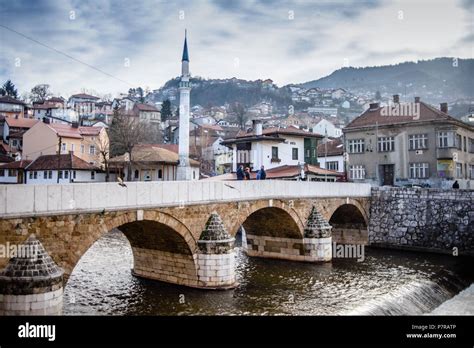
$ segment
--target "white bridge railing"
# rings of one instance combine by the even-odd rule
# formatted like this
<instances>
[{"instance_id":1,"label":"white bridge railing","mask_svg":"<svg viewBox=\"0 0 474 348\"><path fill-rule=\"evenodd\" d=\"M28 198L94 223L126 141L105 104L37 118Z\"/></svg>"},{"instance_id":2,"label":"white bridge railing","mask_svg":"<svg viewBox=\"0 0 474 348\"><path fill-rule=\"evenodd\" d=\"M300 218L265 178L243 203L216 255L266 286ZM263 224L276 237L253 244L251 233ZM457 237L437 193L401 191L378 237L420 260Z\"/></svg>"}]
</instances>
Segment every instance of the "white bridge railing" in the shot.
<instances>
[{"instance_id":1,"label":"white bridge railing","mask_svg":"<svg viewBox=\"0 0 474 348\"><path fill-rule=\"evenodd\" d=\"M59 184L49 185L0 185L0 218L63 214L78 212L84 212L135 209L171 206L182 206L194 204L202 204L233 201L242 201L262 199L336 197L369 197L371 185L367 184L314 182L274 180L264 181L188 181L182 182L176 181L154 182L127 182L125 188L116 183Z\"/></svg>"}]
</instances>

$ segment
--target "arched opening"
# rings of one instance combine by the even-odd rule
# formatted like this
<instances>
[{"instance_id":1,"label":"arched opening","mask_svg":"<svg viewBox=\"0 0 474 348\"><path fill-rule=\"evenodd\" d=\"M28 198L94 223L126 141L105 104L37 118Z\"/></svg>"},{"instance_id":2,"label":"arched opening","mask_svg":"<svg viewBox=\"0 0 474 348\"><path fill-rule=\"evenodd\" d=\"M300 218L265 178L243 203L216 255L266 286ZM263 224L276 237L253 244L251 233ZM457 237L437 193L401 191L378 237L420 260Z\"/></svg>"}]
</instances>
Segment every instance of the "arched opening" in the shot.
<instances>
[{"instance_id":1,"label":"arched opening","mask_svg":"<svg viewBox=\"0 0 474 348\"><path fill-rule=\"evenodd\" d=\"M267 207L258 210L249 215L242 225L244 228L247 234L260 236L264 236L284 238L302 238L302 235L297 224L291 215L283 209L275 207Z\"/></svg>"},{"instance_id":2,"label":"arched opening","mask_svg":"<svg viewBox=\"0 0 474 348\"><path fill-rule=\"evenodd\" d=\"M352 204L344 204L336 209L329 220L329 224L333 227L332 234L333 242L344 244L368 244L368 234L366 221L360 209L356 206Z\"/></svg>"},{"instance_id":3,"label":"arched opening","mask_svg":"<svg viewBox=\"0 0 474 348\"><path fill-rule=\"evenodd\" d=\"M304 257L304 248L302 231L292 215L284 209L276 207L266 207L255 211L248 216L242 224L242 242L244 249L249 256L266 257L284 259L296 260L300 257Z\"/></svg>"}]
</instances>

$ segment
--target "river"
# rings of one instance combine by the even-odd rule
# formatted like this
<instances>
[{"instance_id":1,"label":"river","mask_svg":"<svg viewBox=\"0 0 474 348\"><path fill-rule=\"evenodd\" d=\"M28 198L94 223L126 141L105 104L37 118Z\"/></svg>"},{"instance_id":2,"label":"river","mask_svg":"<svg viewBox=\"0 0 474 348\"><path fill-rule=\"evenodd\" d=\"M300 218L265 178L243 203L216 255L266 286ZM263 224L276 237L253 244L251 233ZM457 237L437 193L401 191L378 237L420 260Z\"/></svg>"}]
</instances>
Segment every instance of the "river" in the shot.
<instances>
[{"instance_id":1,"label":"river","mask_svg":"<svg viewBox=\"0 0 474 348\"><path fill-rule=\"evenodd\" d=\"M335 259L330 263L314 264L247 257L240 246L237 250L237 278L240 286L232 290L216 291L194 289L138 278L132 275L133 258L130 246L125 236L120 231L112 231L96 242L81 259L74 270L65 289L64 314L69 315L341 315L362 314L399 315L428 313L469 285L474 281L474 272L467 262L472 261L453 256L366 248L365 260L359 263L354 259Z\"/></svg>"}]
</instances>

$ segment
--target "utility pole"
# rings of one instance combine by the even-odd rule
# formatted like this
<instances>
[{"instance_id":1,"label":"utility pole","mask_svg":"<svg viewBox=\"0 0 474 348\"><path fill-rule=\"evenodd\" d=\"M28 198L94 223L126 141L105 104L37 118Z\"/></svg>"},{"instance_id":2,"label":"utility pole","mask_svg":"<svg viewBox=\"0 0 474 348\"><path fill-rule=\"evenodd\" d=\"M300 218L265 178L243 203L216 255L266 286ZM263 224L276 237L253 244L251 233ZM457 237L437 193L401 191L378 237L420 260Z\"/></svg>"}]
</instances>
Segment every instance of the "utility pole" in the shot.
<instances>
[{"instance_id":1,"label":"utility pole","mask_svg":"<svg viewBox=\"0 0 474 348\"><path fill-rule=\"evenodd\" d=\"M61 152L62 138L63 137L59 136L58 143L58 159L57 176L57 182L59 185L59 178L60 166Z\"/></svg>"}]
</instances>

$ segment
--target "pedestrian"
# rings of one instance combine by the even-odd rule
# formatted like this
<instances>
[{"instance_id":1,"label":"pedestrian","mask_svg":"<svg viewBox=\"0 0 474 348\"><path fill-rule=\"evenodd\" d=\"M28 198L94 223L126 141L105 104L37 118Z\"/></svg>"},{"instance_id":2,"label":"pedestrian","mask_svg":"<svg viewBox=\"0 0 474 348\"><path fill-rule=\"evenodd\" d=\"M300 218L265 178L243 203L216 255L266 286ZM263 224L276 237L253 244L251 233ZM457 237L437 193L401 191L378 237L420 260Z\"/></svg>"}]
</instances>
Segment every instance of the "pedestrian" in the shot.
<instances>
[{"instance_id":1,"label":"pedestrian","mask_svg":"<svg viewBox=\"0 0 474 348\"><path fill-rule=\"evenodd\" d=\"M266 178L266 174L263 164L260 169L257 173L257 180L265 180Z\"/></svg>"},{"instance_id":2,"label":"pedestrian","mask_svg":"<svg viewBox=\"0 0 474 348\"><path fill-rule=\"evenodd\" d=\"M244 174L243 165L240 165L237 170L236 174L237 178L237 180L244 180Z\"/></svg>"},{"instance_id":3,"label":"pedestrian","mask_svg":"<svg viewBox=\"0 0 474 348\"><path fill-rule=\"evenodd\" d=\"M248 167L245 168L245 174L244 172L245 176L245 180L250 180L250 168Z\"/></svg>"},{"instance_id":4,"label":"pedestrian","mask_svg":"<svg viewBox=\"0 0 474 348\"><path fill-rule=\"evenodd\" d=\"M455 189L459 189L460 187L458 181L457 180L453 183L452 188Z\"/></svg>"}]
</instances>

